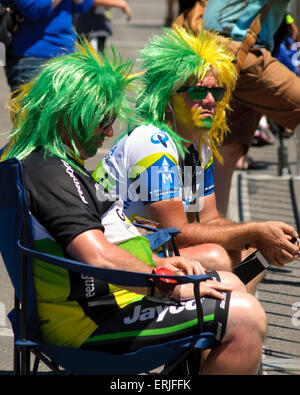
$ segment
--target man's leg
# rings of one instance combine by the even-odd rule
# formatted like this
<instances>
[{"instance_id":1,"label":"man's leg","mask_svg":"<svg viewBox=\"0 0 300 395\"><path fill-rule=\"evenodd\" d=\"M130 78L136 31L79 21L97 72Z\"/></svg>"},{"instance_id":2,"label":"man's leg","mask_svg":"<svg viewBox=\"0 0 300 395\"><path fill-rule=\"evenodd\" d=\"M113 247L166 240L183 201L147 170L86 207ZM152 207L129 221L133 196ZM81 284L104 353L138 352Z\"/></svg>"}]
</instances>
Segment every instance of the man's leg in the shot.
<instances>
[{"instance_id":1,"label":"man's leg","mask_svg":"<svg viewBox=\"0 0 300 395\"><path fill-rule=\"evenodd\" d=\"M180 249L180 255L187 259L197 261L205 268L208 270L223 271L232 271L232 263L230 258L228 254L224 248L217 244L209 243L193 246Z\"/></svg>"},{"instance_id":2,"label":"man's leg","mask_svg":"<svg viewBox=\"0 0 300 395\"><path fill-rule=\"evenodd\" d=\"M249 374L256 375L259 368L262 354L262 349L267 327L265 312L255 297L245 292L233 291L231 297L226 332L221 344L211 350L204 363L202 370L202 374Z\"/></svg>"},{"instance_id":3,"label":"man's leg","mask_svg":"<svg viewBox=\"0 0 300 395\"><path fill-rule=\"evenodd\" d=\"M197 261L207 270L211 270L228 272L228 276L232 272L234 267L240 263L249 255L257 249L251 248L247 250L239 251L233 251L227 252L224 248L219 245L211 243L207 243L199 245L180 249L180 255L187 259ZM246 286L247 291L253 295L255 295L256 290L257 286L261 281L265 275L265 271L264 271L249 282ZM234 281L231 277L229 281ZM234 287L234 289L239 289L238 287ZM236 279L238 278L234 276Z\"/></svg>"},{"instance_id":4,"label":"man's leg","mask_svg":"<svg viewBox=\"0 0 300 395\"><path fill-rule=\"evenodd\" d=\"M231 104L232 108L232 112L229 116L228 122L231 132L226 137L223 144L219 149L219 151L223 159L223 164L220 164L218 161L214 160L214 184L217 208L220 214L225 217L227 216L231 184L232 176L238 162L240 160L248 153L254 133L258 126L261 114L250 108L248 108L241 104L238 99L233 99Z\"/></svg>"},{"instance_id":5,"label":"man's leg","mask_svg":"<svg viewBox=\"0 0 300 395\"><path fill-rule=\"evenodd\" d=\"M227 215L232 178L233 172L239 159L243 157L248 150L248 149L238 141L235 141L230 144L224 145L218 149L223 159L223 164L221 164L217 161L214 161L214 184L217 208L221 216L226 217Z\"/></svg>"},{"instance_id":6,"label":"man's leg","mask_svg":"<svg viewBox=\"0 0 300 395\"><path fill-rule=\"evenodd\" d=\"M227 272L218 272L221 282L225 284L232 284L233 290L231 293L225 334L220 344L209 350L205 350L203 354L204 357L201 370L201 374L207 375L212 374L216 375L221 374L257 374L259 368L262 355L262 348L267 328L266 315L261 305L254 296L248 294L245 286L234 274Z\"/></svg>"},{"instance_id":7,"label":"man's leg","mask_svg":"<svg viewBox=\"0 0 300 395\"><path fill-rule=\"evenodd\" d=\"M232 273L212 273L216 278L220 277L221 281L232 283L235 289L231 292L224 292L225 300L205 297L201 299L204 316L203 326L205 332L214 332L217 342L209 354L204 364L202 372L206 374L256 374L262 353L262 345L266 329L266 321L264 311L258 302L253 296L246 293L243 285ZM98 320L101 324L81 348L86 349L99 349L117 353L137 350L138 348L168 341L176 338L196 333L197 327L195 321L197 317L196 304L194 300L189 300L176 305L145 297L140 301L134 302L121 309L116 310L109 315L102 312Z\"/></svg>"},{"instance_id":8,"label":"man's leg","mask_svg":"<svg viewBox=\"0 0 300 395\"><path fill-rule=\"evenodd\" d=\"M228 115L228 123L230 131L223 144L220 150L225 165L215 164L215 187L217 207L222 215L226 217L228 204L231 180L233 171L238 160L247 153L251 143L253 135L262 115L265 115L282 126L293 130L300 122L300 78L282 64L275 58L272 57L269 51L258 49L253 49L249 53L243 65L233 97L231 105L233 111Z\"/></svg>"},{"instance_id":9,"label":"man's leg","mask_svg":"<svg viewBox=\"0 0 300 395\"><path fill-rule=\"evenodd\" d=\"M219 245L210 243L189 247L180 249L180 255L187 259L192 260L198 261L205 269L210 270L221 271L228 272L228 276L232 272L233 268L254 251L254 249L249 250L245 250L241 252L235 252L231 257L230 253L228 254L224 248ZM261 281L265 273L263 272L248 283L246 286L247 291L253 295L255 295L256 290L257 286ZM235 286L234 289L238 289L240 288ZM231 277L230 281L233 281ZM236 279L238 278L234 276Z\"/></svg>"}]
</instances>

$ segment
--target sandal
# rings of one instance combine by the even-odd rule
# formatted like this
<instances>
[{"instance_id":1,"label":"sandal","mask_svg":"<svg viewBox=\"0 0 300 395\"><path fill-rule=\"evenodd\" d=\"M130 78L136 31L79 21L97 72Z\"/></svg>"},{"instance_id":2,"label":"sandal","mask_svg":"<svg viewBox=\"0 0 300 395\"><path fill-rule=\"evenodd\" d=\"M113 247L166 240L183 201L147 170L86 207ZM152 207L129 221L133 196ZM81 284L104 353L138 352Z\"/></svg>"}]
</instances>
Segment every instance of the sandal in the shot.
<instances>
[{"instance_id":1,"label":"sandal","mask_svg":"<svg viewBox=\"0 0 300 395\"><path fill-rule=\"evenodd\" d=\"M235 167L236 170L249 170L258 169L259 167L250 156L246 155L241 158L240 158Z\"/></svg>"},{"instance_id":2,"label":"sandal","mask_svg":"<svg viewBox=\"0 0 300 395\"><path fill-rule=\"evenodd\" d=\"M275 140L275 138L270 129L268 128L264 128L259 126L256 130L253 136L252 143L251 145L255 146L259 146L268 145L274 144Z\"/></svg>"}]
</instances>

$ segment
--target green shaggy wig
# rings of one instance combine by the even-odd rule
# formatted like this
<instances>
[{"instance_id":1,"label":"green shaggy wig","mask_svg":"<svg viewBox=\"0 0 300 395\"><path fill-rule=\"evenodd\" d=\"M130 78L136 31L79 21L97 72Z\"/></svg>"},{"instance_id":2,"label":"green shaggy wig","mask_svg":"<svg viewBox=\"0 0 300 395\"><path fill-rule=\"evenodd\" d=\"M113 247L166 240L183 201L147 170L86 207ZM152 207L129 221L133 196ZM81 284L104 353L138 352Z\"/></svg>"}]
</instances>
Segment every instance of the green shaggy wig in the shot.
<instances>
[{"instance_id":1,"label":"green shaggy wig","mask_svg":"<svg viewBox=\"0 0 300 395\"><path fill-rule=\"evenodd\" d=\"M225 99L217 103L216 112L208 138L202 138L202 142L209 145L216 157L221 160L220 155L217 150L216 146L221 143L228 128L226 121L226 111L230 109L229 101L237 79L237 75L234 63L235 57L227 48L225 43L218 35L204 31L196 34L188 31L183 28L175 27L175 29L163 28L163 35L155 35L140 53L141 67L144 71L141 87L138 92L137 101L137 109L140 117L147 123L151 123L166 130L173 138L181 155L185 155L181 137L165 123L165 115L170 96L191 77L202 80L209 71L216 73L219 85L226 87Z\"/></svg>"},{"instance_id":2,"label":"green shaggy wig","mask_svg":"<svg viewBox=\"0 0 300 395\"><path fill-rule=\"evenodd\" d=\"M75 155L80 156L74 141L71 132L75 135L83 147L93 138L100 122L115 116L124 121L128 122L132 121L133 112L127 90L132 89L131 85L135 78L131 73L133 65L131 61L123 62L120 55L112 49L112 59L109 59L108 55L98 54L86 40L77 45L74 53L52 59L46 64L35 78L20 88L11 96L10 103L11 115L14 127L7 148L2 156L1 160L14 156L20 160L24 159L39 146L46 153L57 156L67 161L74 166L61 139L62 130L68 132Z\"/></svg>"}]
</instances>

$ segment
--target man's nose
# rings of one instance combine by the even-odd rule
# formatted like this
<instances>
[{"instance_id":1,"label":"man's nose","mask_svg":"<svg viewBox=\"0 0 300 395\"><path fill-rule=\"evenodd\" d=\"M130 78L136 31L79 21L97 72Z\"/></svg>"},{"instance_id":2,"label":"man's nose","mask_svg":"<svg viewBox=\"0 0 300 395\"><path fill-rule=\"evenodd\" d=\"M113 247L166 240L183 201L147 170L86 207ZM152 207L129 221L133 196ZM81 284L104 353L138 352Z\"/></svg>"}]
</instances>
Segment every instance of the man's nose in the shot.
<instances>
[{"instance_id":1,"label":"man's nose","mask_svg":"<svg viewBox=\"0 0 300 395\"><path fill-rule=\"evenodd\" d=\"M202 101L208 102L215 103L215 100L211 92L209 90L204 100Z\"/></svg>"},{"instance_id":2,"label":"man's nose","mask_svg":"<svg viewBox=\"0 0 300 395\"><path fill-rule=\"evenodd\" d=\"M109 127L104 130L104 135L107 137L112 137L113 135L113 127L111 124Z\"/></svg>"}]
</instances>

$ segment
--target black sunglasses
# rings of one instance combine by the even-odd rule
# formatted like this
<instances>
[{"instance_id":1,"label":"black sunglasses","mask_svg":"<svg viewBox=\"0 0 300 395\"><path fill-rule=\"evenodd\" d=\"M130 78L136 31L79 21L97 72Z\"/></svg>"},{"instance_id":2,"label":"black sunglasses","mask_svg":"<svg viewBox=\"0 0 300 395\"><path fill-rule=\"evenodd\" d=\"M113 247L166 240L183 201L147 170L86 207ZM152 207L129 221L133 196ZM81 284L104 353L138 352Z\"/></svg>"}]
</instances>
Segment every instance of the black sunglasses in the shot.
<instances>
[{"instance_id":1,"label":"black sunglasses","mask_svg":"<svg viewBox=\"0 0 300 395\"><path fill-rule=\"evenodd\" d=\"M182 87L177 90L178 93L187 91L188 95L189 98L193 101L200 101L205 99L209 91L211 93L215 101L221 101L224 97L225 92L225 88L223 87L211 87L211 88L203 86L195 86L191 87Z\"/></svg>"}]
</instances>

